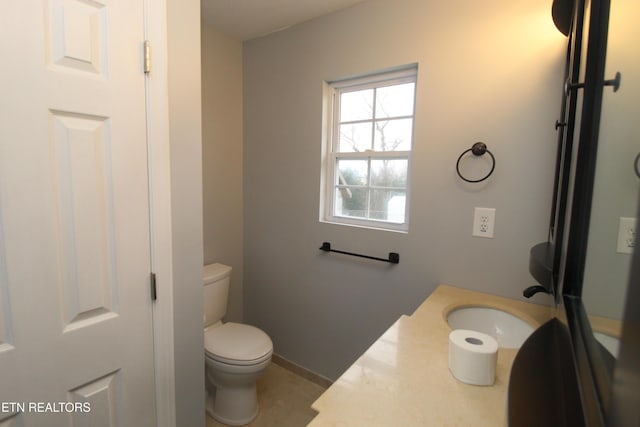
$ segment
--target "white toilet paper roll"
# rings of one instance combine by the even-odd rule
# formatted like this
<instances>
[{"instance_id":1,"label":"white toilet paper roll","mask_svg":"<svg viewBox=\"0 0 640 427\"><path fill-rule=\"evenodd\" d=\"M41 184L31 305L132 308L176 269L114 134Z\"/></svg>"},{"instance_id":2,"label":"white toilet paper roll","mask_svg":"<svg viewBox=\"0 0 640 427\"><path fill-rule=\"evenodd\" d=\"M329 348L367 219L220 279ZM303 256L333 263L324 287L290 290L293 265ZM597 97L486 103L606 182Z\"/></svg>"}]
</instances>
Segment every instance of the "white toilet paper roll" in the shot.
<instances>
[{"instance_id":1,"label":"white toilet paper roll","mask_svg":"<svg viewBox=\"0 0 640 427\"><path fill-rule=\"evenodd\" d=\"M498 345L496 340L491 336L475 331L458 329L451 332L449 336L449 368L454 377L465 383L475 385L493 385L495 378L495 371L497 360Z\"/></svg>"}]
</instances>

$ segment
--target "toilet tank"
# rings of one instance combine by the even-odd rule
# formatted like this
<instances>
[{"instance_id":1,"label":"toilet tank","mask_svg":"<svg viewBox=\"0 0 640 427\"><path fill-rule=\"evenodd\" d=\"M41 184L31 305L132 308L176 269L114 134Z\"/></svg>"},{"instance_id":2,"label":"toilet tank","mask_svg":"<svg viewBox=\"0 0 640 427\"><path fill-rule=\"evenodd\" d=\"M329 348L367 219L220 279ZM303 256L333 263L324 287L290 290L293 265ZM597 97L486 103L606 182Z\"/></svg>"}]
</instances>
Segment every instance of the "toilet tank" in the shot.
<instances>
[{"instance_id":1,"label":"toilet tank","mask_svg":"<svg viewBox=\"0 0 640 427\"><path fill-rule=\"evenodd\" d=\"M217 263L205 265L203 269L204 303L204 326L207 327L221 320L226 314L230 279L230 275L232 268L222 264Z\"/></svg>"}]
</instances>

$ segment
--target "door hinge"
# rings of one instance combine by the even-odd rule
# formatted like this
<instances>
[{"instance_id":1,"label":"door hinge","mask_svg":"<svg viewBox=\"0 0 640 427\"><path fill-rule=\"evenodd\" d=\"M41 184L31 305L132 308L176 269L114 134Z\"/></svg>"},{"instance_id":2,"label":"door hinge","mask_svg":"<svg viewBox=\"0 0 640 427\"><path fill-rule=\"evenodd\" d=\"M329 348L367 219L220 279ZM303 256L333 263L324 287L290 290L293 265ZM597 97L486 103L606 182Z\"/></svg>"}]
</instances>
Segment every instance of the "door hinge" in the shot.
<instances>
[{"instance_id":1,"label":"door hinge","mask_svg":"<svg viewBox=\"0 0 640 427\"><path fill-rule=\"evenodd\" d=\"M151 58L150 45L150 41L145 39L144 44L144 72L145 74L149 74L151 70Z\"/></svg>"},{"instance_id":2,"label":"door hinge","mask_svg":"<svg viewBox=\"0 0 640 427\"><path fill-rule=\"evenodd\" d=\"M152 302L157 300L157 295L156 278L156 274L152 272L150 274L150 288L151 298Z\"/></svg>"}]
</instances>

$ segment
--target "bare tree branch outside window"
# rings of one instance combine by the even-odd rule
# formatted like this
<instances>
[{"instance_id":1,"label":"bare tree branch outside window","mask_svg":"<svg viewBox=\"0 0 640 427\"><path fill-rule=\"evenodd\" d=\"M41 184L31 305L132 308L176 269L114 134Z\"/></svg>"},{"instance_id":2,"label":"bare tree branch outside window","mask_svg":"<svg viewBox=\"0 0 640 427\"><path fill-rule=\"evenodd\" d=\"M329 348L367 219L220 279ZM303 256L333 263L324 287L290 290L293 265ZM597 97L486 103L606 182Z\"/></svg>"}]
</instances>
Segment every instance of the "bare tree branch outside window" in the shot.
<instances>
[{"instance_id":1,"label":"bare tree branch outside window","mask_svg":"<svg viewBox=\"0 0 640 427\"><path fill-rule=\"evenodd\" d=\"M412 116L404 116L396 117L384 107L389 104L386 98L390 92L373 88L373 97L367 96L371 90L359 91L361 102L365 107L364 115L370 119L341 123L340 130L340 151L366 154L371 151L392 152L397 150L404 144L410 147L411 141L396 132L389 130L394 126L404 128L404 133L410 137L412 126ZM369 156L363 158L362 162L367 162L367 168L368 172L366 178L368 191L355 191L348 187L341 187L340 191L342 198L342 208L353 216L382 220L388 219L388 204L393 197L404 196L407 179L407 160L386 158L374 160ZM339 170L339 183L344 185L357 180L358 171L352 168ZM370 126L369 135L362 135L362 130ZM358 94L351 91L351 96Z\"/></svg>"}]
</instances>

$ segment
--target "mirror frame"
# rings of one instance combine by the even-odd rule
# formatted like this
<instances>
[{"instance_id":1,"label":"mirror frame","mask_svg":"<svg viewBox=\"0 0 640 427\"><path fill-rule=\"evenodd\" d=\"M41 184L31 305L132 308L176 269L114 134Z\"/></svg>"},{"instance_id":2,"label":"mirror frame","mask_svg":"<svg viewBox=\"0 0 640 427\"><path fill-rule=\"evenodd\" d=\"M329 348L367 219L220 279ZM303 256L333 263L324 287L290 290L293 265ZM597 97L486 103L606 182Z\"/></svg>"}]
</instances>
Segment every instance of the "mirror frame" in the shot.
<instances>
[{"instance_id":1,"label":"mirror frame","mask_svg":"<svg viewBox=\"0 0 640 427\"><path fill-rule=\"evenodd\" d=\"M586 48L585 69L583 86L572 90L583 90L581 118L577 132L578 142L568 223L566 252L559 254L564 259L563 270L559 278L559 314L565 319L569 330L574 361L586 426L604 426L611 396L613 359L608 360L595 339L581 298L584 275L597 154L603 93L605 86L605 67L610 0L578 0L574 19L588 19L588 32L585 36ZM580 17L580 8L584 11Z\"/></svg>"},{"instance_id":2,"label":"mirror frame","mask_svg":"<svg viewBox=\"0 0 640 427\"><path fill-rule=\"evenodd\" d=\"M552 247L551 272L551 291L556 297L556 303L560 303L559 299L562 293L559 277L565 261L563 246L568 236L568 230L565 229L567 220L567 208L571 193L569 185L572 179L572 157L574 140L576 131L575 127L578 95L576 90L566 91L566 85L570 82L577 82L580 78L582 51L584 37L583 32L584 28L585 0L564 0L563 3L570 3L572 12L569 17L569 28L570 28L565 75L565 87L563 87L563 93L560 123L563 129L558 135L558 151L556 163L556 171L549 234L550 242Z\"/></svg>"},{"instance_id":3,"label":"mirror frame","mask_svg":"<svg viewBox=\"0 0 640 427\"><path fill-rule=\"evenodd\" d=\"M530 259L530 273L544 288L555 296L556 308L555 316L527 339L516 356L510 376L508 409L509 425L548 425L624 426L637 424L640 416L640 312L637 307L640 302L640 250L633 254L622 327L619 357L617 361L595 339L582 299L597 155L603 94L606 86L611 85L604 77L611 0L554 0L554 2L569 2L573 11L569 37L565 76L569 90L564 93L560 124L564 127L559 134L555 184L548 242L532 247Z\"/></svg>"}]
</instances>

